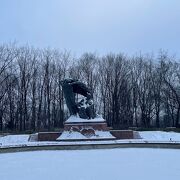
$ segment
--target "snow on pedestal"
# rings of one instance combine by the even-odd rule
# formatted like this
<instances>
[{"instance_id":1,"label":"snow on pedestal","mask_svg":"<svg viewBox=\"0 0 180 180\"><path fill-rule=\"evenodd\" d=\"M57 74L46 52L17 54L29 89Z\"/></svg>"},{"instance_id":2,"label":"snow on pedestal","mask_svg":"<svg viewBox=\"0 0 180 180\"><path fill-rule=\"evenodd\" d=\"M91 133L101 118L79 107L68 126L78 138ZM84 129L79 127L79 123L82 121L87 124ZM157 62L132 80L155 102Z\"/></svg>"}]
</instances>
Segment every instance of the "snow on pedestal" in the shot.
<instances>
[{"instance_id":1,"label":"snow on pedestal","mask_svg":"<svg viewBox=\"0 0 180 180\"><path fill-rule=\"evenodd\" d=\"M115 139L115 138L109 131L109 129L105 120L101 117L97 117L93 119L84 119L74 116L70 116L70 118L64 122L64 132L56 139L59 140L63 140L61 141L70 140L92 140L111 139Z\"/></svg>"},{"instance_id":2,"label":"snow on pedestal","mask_svg":"<svg viewBox=\"0 0 180 180\"><path fill-rule=\"evenodd\" d=\"M87 139L91 140L104 139L114 139L116 138L109 133L111 132L105 131L94 131L94 133L92 134L88 134L84 135L80 132L72 131L65 131L56 139L59 140L77 140L75 139L80 140L89 140Z\"/></svg>"}]
</instances>

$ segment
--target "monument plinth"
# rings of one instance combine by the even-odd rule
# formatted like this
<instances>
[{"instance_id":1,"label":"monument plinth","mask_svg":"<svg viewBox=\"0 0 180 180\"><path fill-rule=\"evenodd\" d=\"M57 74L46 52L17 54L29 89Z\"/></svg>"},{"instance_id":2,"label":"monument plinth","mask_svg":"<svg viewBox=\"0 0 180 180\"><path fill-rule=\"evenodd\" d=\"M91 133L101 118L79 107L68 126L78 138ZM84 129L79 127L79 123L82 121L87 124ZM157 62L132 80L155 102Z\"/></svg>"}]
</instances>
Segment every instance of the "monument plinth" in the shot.
<instances>
[{"instance_id":1,"label":"monument plinth","mask_svg":"<svg viewBox=\"0 0 180 180\"><path fill-rule=\"evenodd\" d=\"M85 128L91 127L95 130L103 131L107 131L110 129L107 126L107 125L106 121L102 118L101 117L97 117L93 119L85 119L79 118L75 116L71 116L64 124L64 130L67 131L71 130L72 128L76 128L80 130L84 129Z\"/></svg>"},{"instance_id":2,"label":"monument plinth","mask_svg":"<svg viewBox=\"0 0 180 180\"><path fill-rule=\"evenodd\" d=\"M64 130L62 134L57 139L57 140L64 141L70 141L89 140L112 140L116 138L109 132L109 129L106 122L103 118L98 117L90 120L86 119L82 119L75 116L71 116L64 124Z\"/></svg>"}]
</instances>

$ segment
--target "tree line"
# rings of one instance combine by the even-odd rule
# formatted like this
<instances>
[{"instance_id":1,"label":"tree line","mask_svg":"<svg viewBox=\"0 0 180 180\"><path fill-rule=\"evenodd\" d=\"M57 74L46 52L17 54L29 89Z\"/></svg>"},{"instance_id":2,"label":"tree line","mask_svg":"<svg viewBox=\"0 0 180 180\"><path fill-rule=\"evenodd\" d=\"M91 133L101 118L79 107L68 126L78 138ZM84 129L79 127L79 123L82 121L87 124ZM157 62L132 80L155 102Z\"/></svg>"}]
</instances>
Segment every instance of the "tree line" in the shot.
<instances>
[{"instance_id":1,"label":"tree line","mask_svg":"<svg viewBox=\"0 0 180 180\"><path fill-rule=\"evenodd\" d=\"M63 127L63 123L68 117L68 111L66 107L61 85L62 80L69 77L78 79L86 84L93 91L96 113L102 115L106 120L109 126L118 129L122 129L132 127L138 127L149 128L154 127L158 128L163 127L180 127L180 63L174 56L170 56L167 52L161 51L156 56L152 54L129 56L122 54L108 54L103 56L99 56L94 53L85 53L80 57L74 57L70 52L51 49L38 49L28 46L18 47L12 44L2 44L0 47L0 131L14 131L18 132L48 130L54 130Z\"/></svg>"}]
</instances>

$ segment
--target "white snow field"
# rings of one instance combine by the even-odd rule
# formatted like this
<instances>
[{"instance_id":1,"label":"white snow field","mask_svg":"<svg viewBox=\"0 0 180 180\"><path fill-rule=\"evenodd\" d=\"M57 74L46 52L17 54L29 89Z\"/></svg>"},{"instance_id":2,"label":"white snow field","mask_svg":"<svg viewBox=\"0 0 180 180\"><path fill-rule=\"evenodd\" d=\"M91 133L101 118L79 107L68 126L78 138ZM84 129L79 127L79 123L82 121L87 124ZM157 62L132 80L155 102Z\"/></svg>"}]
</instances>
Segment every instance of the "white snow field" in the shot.
<instances>
[{"instance_id":1,"label":"white snow field","mask_svg":"<svg viewBox=\"0 0 180 180\"><path fill-rule=\"evenodd\" d=\"M155 131L141 131L143 132L139 132L140 136L145 140L150 141L180 141L180 133L171 132Z\"/></svg>"},{"instance_id":2,"label":"white snow field","mask_svg":"<svg viewBox=\"0 0 180 180\"><path fill-rule=\"evenodd\" d=\"M29 135L8 135L6 136L0 137L0 145L13 144L19 144L28 142Z\"/></svg>"},{"instance_id":3,"label":"white snow field","mask_svg":"<svg viewBox=\"0 0 180 180\"><path fill-rule=\"evenodd\" d=\"M57 151L40 151L30 152L10 153L0 154L0 179L3 180L56 180L60 179L65 180L154 180L180 180L180 168L179 164L180 160L180 150L166 149L126 148L124 149L83 150Z\"/></svg>"}]
</instances>

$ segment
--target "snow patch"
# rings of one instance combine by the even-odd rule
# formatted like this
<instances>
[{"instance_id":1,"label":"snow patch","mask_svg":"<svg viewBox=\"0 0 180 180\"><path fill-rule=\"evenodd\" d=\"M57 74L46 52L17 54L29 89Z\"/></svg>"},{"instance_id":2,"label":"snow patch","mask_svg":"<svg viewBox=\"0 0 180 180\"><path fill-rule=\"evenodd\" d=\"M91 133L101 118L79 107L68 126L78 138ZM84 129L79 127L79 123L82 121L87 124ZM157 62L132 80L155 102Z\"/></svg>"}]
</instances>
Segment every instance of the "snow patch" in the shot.
<instances>
[{"instance_id":1,"label":"snow patch","mask_svg":"<svg viewBox=\"0 0 180 180\"><path fill-rule=\"evenodd\" d=\"M0 137L0 145L15 144L19 144L23 143L28 142L29 136L30 135L8 135L6 136Z\"/></svg>"},{"instance_id":2,"label":"snow patch","mask_svg":"<svg viewBox=\"0 0 180 180\"><path fill-rule=\"evenodd\" d=\"M65 131L60 135L61 136L56 139L59 140L65 140L80 139L84 140L87 139L114 139L116 138L109 133L111 132L105 131L93 131L96 133L89 136L86 136L80 133L81 132L73 131Z\"/></svg>"},{"instance_id":3,"label":"snow patch","mask_svg":"<svg viewBox=\"0 0 180 180\"><path fill-rule=\"evenodd\" d=\"M142 138L143 139L149 141L180 141L180 133L172 132L155 131L154 131L141 131L143 132L139 132L139 133Z\"/></svg>"}]
</instances>

